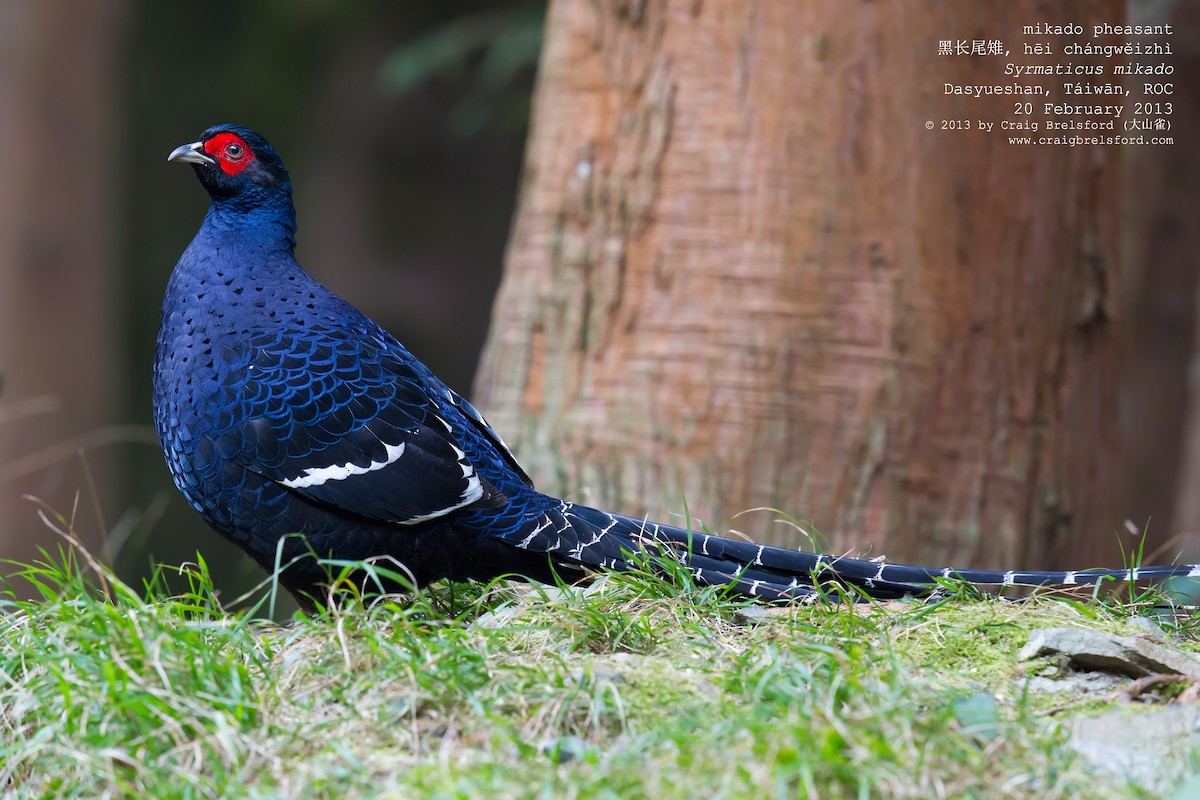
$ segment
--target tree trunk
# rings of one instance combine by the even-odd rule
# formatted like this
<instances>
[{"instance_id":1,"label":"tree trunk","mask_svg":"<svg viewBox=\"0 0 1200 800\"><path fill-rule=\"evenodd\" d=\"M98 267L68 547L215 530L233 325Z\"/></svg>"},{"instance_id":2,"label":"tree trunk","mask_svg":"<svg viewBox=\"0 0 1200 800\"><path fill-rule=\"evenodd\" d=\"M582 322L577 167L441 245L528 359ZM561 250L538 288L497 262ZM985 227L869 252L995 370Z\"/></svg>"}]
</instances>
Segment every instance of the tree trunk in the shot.
<instances>
[{"instance_id":1,"label":"tree trunk","mask_svg":"<svg viewBox=\"0 0 1200 800\"><path fill-rule=\"evenodd\" d=\"M116 170L138 165L137 153L116 145L116 84L123 4L25 0L0 4L0 141L4 179L0 181L0 368L5 376L0 402L0 557L29 560L40 546L53 551L57 540L37 519L35 507L21 495L32 494L70 518L78 494L78 529L94 546L98 539L97 507L115 517L110 501L116 465L111 448L92 453L91 448L121 437L112 427L122 375L117 358L117 299L121 295L115 272ZM146 143L134 139L129 147L142 148ZM91 474L81 469L81 451Z\"/></svg>"},{"instance_id":2,"label":"tree trunk","mask_svg":"<svg viewBox=\"0 0 1200 800\"><path fill-rule=\"evenodd\" d=\"M1010 146L1003 132L926 130L925 121L1013 119L1012 99L944 97L943 83L1003 83L1003 61L1023 63L1021 26L1033 20L1121 20L1120 0L927 4L785 0L653 0L607 4L565 0L551 3L520 202L476 395L543 490L656 520L680 522L684 507L717 530L729 522L760 540L806 545L769 513L734 517L746 509L774 507L811 523L821 547L963 566L1094 563L1114 556L1115 355L1110 296L1116 268L1116 149ZM1006 39L1011 59L937 56L938 39Z\"/></svg>"},{"instance_id":3,"label":"tree trunk","mask_svg":"<svg viewBox=\"0 0 1200 800\"><path fill-rule=\"evenodd\" d=\"M1135 258L1141 267L1137 308L1138 358L1130 360L1125 423L1134 458L1125 460L1140 507L1146 511L1153 544L1165 543L1167 557L1200 558L1200 325L1200 233L1195 222L1200 209L1195 189L1200 183L1200 162L1196 161L1200 112L1200 8L1193 2L1170 3L1166 20L1175 25L1178 54L1170 60L1175 67L1172 123L1177 142L1174 147L1148 149L1135 153L1133 193L1138 231Z\"/></svg>"}]
</instances>

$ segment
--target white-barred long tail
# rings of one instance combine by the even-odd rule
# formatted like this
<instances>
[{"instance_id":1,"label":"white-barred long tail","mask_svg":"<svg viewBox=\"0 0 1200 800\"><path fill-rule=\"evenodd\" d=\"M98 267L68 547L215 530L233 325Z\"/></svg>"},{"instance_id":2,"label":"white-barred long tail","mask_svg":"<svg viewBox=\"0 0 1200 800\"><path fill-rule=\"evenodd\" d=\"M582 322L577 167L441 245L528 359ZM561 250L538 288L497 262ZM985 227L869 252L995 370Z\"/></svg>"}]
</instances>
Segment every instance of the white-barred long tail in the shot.
<instances>
[{"instance_id":1,"label":"white-barred long tail","mask_svg":"<svg viewBox=\"0 0 1200 800\"><path fill-rule=\"evenodd\" d=\"M863 560L757 544L648 522L566 502L543 515L532 531L512 543L526 550L548 553L553 559L597 569L625 569L629 553L641 550L671 558L687 568L698 582L709 585L731 585L743 593L768 599L812 600L822 595L819 585L831 582L852 586L875 598L892 598L930 594L944 578L989 586L1064 586L1091 585L1104 581L1144 581L1183 577L1200 577L1200 564L1140 567L1127 569L1081 569L1058 571L990 570L931 567Z\"/></svg>"}]
</instances>

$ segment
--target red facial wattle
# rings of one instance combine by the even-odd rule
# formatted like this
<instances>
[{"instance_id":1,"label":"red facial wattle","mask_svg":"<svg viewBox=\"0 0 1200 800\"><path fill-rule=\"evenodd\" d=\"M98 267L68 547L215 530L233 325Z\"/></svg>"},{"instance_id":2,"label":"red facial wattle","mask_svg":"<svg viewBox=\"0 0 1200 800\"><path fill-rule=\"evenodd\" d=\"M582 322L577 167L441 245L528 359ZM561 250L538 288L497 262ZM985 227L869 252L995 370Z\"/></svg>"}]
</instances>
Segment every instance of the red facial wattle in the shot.
<instances>
[{"instance_id":1,"label":"red facial wattle","mask_svg":"<svg viewBox=\"0 0 1200 800\"><path fill-rule=\"evenodd\" d=\"M253 162L256 157L253 151L242 138L232 132L221 132L204 143L204 152L216 160L220 167L226 174L233 176L237 175Z\"/></svg>"}]
</instances>

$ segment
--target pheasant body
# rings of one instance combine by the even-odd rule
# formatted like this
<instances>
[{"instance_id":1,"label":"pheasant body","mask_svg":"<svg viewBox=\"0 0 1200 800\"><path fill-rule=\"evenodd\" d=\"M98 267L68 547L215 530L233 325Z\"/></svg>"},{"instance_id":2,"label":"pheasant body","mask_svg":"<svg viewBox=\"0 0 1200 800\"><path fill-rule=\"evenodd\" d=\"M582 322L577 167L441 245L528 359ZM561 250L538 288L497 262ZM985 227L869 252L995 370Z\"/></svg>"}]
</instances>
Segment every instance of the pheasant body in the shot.
<instances>
[{"instance_id":1,"label":"pheasant body","mask_svg":"<svg viewBox=\"0 0 1200 800\"><path fill-rule=\"evenodd\" d=\"M1138 571L1018 572L936 569L837 558L704 535L579 506L539 493L498 435L471 404L441 381L387 332L304 272L293 257L296 227L288 172L272 147L258 133L224 124L171 153L170 159L192 164L212 201L202 226L176 266L166 289L154 367L154 420L173 480L197 513L269 571L281 567L280 580L308 609L321 600L337 562L379 559L418 586L437 580L490 579L507 573L542 581L628 566L629 553L644 550L678 560L703 584L730 584L746 594L779 599L810 599L818 582L830 579L881 598L926 593L941 576L991 584L1086 584L1107 577L1162 577L1200 573L1193 566L1149 568Z\"/></svg>"}]
</instances>

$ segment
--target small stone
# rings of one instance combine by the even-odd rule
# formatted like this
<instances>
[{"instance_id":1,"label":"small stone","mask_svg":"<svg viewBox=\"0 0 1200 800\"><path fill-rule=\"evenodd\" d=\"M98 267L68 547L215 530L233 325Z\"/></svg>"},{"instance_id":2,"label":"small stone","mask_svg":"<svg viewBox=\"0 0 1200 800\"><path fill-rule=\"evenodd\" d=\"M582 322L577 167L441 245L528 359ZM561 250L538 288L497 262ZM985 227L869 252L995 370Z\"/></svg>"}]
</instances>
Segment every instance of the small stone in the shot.
<instances>
[{"instance_id":1,"label":"small stone","mask_svg":"<svg viewBox=\"0 0 1200 800\"><path fill-rule=\"evenodd\" d=\"M1027 661L1047 655L1061 654L1067 657L1074 668L1085 670L1099 670L1125 674L1136 678L1154 674L1181 675L1200 678L1200 661L1182 652L1159 644L1143 636L1120 636L1100 631L1069 628L1052 628L1032 631L1028 642L1017 655L1020 660Z\"/></svg>"},{"instance_id":2,"label":"small stone","mask_svg":"<svg viewBox=\"0 0 1200 800\"><path fill-rule=\"evenodd\" d=\"M541 747L541 751L555 763L559 764L572 762L582 759L587 751L589 745L577 736L561 736L545 741Z\"/></svg>"},{"instance_id":3,"label":"small stone","mask_svg":"<svg viewBox=\"0 0 1200 800\"><path fill-rule=\"evenodd\" d=\"M736 624L743 625L751 625L759 623L769 619L773 616L767 608L757 605L752 605L737 609L733 613L733 620Z\"/></svg>"}]
</instances>

